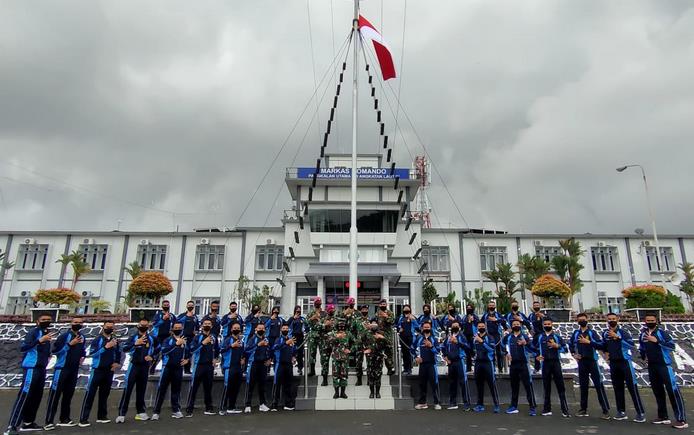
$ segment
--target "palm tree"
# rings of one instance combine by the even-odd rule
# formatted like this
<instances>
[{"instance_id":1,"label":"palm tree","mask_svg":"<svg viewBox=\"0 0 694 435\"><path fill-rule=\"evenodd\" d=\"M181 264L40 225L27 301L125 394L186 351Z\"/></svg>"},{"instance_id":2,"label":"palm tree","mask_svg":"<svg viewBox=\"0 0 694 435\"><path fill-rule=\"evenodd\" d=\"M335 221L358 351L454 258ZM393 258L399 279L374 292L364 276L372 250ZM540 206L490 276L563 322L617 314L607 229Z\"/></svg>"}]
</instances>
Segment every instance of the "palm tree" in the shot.
<instances>
[{"instance_id":1,"label":"palm tree","mask_svg":"<svg viewBox=\"0 0 694 435\"><path fill-rule=\"evenodd\" d=\"M130 263L124 269L131 277L131 279L135 279L143 270L139 263L136 261L134 261Z\"/></svg>"},{"instance_id":2,"label":"palm tree","mask_svg":"<svg viewBox=\"0 0 694 435\"><path fill-rule=\"evenodd\" d=\"M687 295L688 301L691 308L691 299L694 295L694 263L688 262L684 262L678 265L678 267L683 273L684 277L679 286L681 292Z\"/></svg>"},{"instance_id":3,"label":"palm tree","mask_svg":"<svg viewBox=\"0 0 694 435\"><path fill-rule=\"evenodd\" d=\"M527 253L520 256L517 265L519 272L519 280L522 286L523 290L527 289L531 289L537 279L541 276L549 272L551 265L541 257L533 256Z\"/></svg>"},{"instance_id":4,"label":"palm tree","mask_svg":"<svg viewBox=\"0 0 694 435\"><path fill-rule=\"evenodd\" d=\"M83 255L79 252L75 250L69 255L70 259L70 264L72 268L73 272L73 279L71 289L74 291L79 280L83 276L91 271L91 267L86 261Z\"/></svg>"},{"instance_id":5,"label":"palm tree","mask_svg":"<svg viewBox=\"0 0 694 435\"><path fill-rule=\"evenodd\" d=\"M15 263L14 262L10 262L6 260L6 253L4 252L0 252L0 268L1 268L3 272L14 267Z\"/></svg>"},{"instance_id":6,"label":"palm tree","mask_svg":"<svg viewBox=\"0 0 694 435\"><path fill-rule=\"evenodd\" d=\"M72 260L72 258L70 254L61 254L59 259L55 261L57 262L55 263L60 263L62 266L59 281L61 287L64 280L65 273Z\"/></svg>"},{"instance_id":7,"label":"palm tree","mask_svg":"<svg viewBox=\"0 0 694 435\"><path fill-rule=\"evenodd\" d=\"M497 295L499 291L499 286L500 278L499 273L497 269L493 269L482 273L483 276L495 284L496 291Z\"/></svg>"},{"instance_id":8,"label":"palm tree","mask_svg":"<svg viewBox=\"0 0 694 435\"><path fill-rule=\"evenodd\" d=\"M580 243L573 238L564 240L560 240L559 244L562 249L563 253L553 258L551 262L552 267L557 274L571 289L571 293L568 297L568 305L572 306L572 296L582 290L583 283L580 277L580 273L584 266L579 262L585 251L581 249Z\"/></svg>"}]
</instances>

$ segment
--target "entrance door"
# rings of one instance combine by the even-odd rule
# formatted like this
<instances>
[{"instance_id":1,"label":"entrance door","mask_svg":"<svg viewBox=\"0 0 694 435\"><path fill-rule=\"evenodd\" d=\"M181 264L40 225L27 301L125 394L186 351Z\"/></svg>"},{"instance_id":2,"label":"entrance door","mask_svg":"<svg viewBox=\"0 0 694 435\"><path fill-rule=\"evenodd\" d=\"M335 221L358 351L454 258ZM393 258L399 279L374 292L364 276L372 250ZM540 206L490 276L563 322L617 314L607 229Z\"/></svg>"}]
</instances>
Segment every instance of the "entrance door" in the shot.
<instances>
[{"instance_id":1,"label":"entrance door","mask_svg":"<svg viewBox=\"0 0 694 435\"><path fill-rule=\"evenodd\" d=\"M394 313L396 320L402 315L403 306L409 304L409 297L405 296L390 296L388 303L389 309Z\"/></svg>"}]
</instances>

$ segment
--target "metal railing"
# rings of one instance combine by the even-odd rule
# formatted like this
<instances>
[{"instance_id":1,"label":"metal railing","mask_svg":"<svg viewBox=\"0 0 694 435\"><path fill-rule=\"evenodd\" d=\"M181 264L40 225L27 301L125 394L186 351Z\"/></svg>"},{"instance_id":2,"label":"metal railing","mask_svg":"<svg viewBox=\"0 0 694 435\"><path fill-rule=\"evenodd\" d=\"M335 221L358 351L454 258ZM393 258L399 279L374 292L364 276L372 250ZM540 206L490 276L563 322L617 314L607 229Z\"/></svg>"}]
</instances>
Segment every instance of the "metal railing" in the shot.
<instances>
[{"instance_id":1,"label":"metal railing","mask_svg":"<svg viewBox=\"0 0 694 435\"><path fill-rule=\"evenodd\" d=\"M401 348L402 344L398 332L394 328L393 333L394 357L396 361L396 368L398 376L398 398L402 400L402 357Z\"/></svg>"}]
</instances>

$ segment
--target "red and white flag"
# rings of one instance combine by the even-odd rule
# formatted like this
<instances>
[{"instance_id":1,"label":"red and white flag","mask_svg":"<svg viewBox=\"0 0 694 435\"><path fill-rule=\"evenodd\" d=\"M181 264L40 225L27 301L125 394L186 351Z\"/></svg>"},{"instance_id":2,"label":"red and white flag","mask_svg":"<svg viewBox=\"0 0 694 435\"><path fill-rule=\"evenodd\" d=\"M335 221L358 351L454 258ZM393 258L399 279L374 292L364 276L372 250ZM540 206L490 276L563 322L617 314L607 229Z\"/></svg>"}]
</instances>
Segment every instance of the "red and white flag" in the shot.
<instances>
[{"instance_id":1,"label":"red and white flag","mask_svg":"<svg viewBox=\"0 0 694 435\"><path fill-rule=\"evenodd\" d=\"M381 71L383 76L383 80L388 80L396 77L396 73L391 52L388 46L381 35L370 22L360 15L359 18L358 24L361 35L364 39L369 40L373 43L374 49L379 62Z\"/></svg>"}]
</instances>

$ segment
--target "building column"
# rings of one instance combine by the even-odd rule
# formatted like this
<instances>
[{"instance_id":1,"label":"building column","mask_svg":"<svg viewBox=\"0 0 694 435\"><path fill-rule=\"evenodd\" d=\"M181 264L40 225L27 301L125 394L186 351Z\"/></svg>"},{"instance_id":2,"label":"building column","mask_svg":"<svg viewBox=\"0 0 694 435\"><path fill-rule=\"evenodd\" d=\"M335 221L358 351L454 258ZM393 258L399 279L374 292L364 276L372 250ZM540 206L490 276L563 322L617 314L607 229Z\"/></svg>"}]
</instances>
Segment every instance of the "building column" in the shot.
<instances>
[{"instance_id":1,"label":"building column","mask_svg":"<svg viewBox=\"0 0 694 435\"><path fill-rule=\"evenodd\" d=\"M320 277L318 278L317 279L317 295L321 300L323 302L323 306L324 308L326 303L325 300L325 290L324 277Z\"/></svg>"},{"instance_id":2,"label":"building column","mask_svg":"<svg viewBox=\"0 0 694 435\"><path fill-rule=\"evenodd\" d=\"M382 279L381 298L384 299L388 300L389 298L389 278L387 277L383 277Z\"/></svg>"},{"instance_id":3,"label":"building column","mask_svg":"<svg viewBox=\"0 0 694 435\"><path fill-rule=\"evenodd\" d=\"M286 287L282 289L282 296L281 303L280 312L283 313L289 318L293 313L294 306L296 305L296 282L291 281L288 282Z\"/></svg>"}]
</instances>

